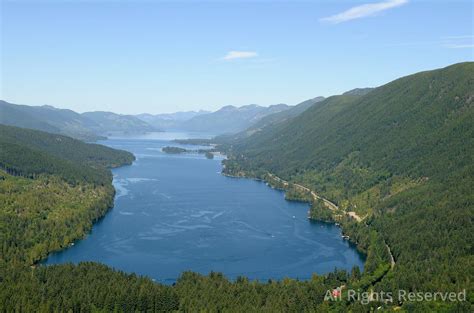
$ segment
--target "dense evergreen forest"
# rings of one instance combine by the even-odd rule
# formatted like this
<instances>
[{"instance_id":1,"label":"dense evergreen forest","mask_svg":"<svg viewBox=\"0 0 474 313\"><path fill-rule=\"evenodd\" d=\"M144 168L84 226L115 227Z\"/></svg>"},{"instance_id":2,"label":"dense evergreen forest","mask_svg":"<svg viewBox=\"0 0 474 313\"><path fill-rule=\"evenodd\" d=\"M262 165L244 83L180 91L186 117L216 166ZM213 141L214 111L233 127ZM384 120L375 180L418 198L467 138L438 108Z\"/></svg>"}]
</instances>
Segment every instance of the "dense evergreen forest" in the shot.
<instances>
[{"instance_id":1,"label":"dense evergreen forest","mask_svg":"<svg viewBox=\"0 0 474 313\"><path fill-rule=\"evenodd\" d=\"M474 63L462 63L438 70L420 73L399 79L361 95L345 95L330 97L292 120L266 128L246 139L229 142L221 147L231 156L225 163L227 173L243 176L266 177L268 171L286 180L306 186L337 204L340 210L334 214L315 202L311 211L312 218L328 220L338 216L345 230L362 249L372 246L370 236L360 231L365 228L374 232L390 247L397 265L374 286L374 290L453 291L467 290L473 302L474 256L472 252L474 203ZM348 212L354 212L363 220L358 223L339 216Z\"/></svg>"},{"instance_id":2,"label":"dense evergreen forest","mask_svg":"<svg viewBox=\"0 0 474 313\"><path fill-rule=\"evenodd\" d=\"M97 145L88 144L62 136L0 125L0 285L0 312L155 312L159 311L260 312L362 312L372 311L443 312L472 312L474 257L472 252L474 204L474 122L474 63L463 63L446 68L405 77L370 91L331 97L311 106L304 114L266 126L249 137L236 136L233 140L219 143L218 149L228 154L224 170L228 175L258 177L266 180L274 187L288 190L287 199L313 202L310 217L341 224L344 232L368 256L363 272L356 268L349 272L337 270L326 275L315 275L308 281L285 279L281 281L255 282L243 277L230 281L217 272L206 276L187 272L172 286L160 285L147 278L121 272L96 263L89 263L42 266L37 263L50 252L65 247L86 234L94 221L103 216L112 204L114 192L108 168L128 164L134 160L131 154ZM394 291L401 289L411 291L467 292L467 301L386 301L372 297L374 291ZM298 186L305 186L333 202L336 208L329 209L323 200L316 200L311 193ZM347 298L348 289L357 290L368 302ZM339 287L342 300L332 301L324 298ZM347 213L352 211L360 220Z\"/></svg>"},{"instance_id":3,"label":"dense evergreen forest","mask_svg":"<svg viewBox=\"0 0 474 313\"><path fill-rule=\"evenodd\" d=\"M214 157L213 151L214 153L216 149L195 149L191 150L173 146L167 146L162 148L163 153L172 154L192 153L204 154L207 159L213 159Z\"/></svg>"},{"instance_id":4,"label":"dense evergreen forest","mask_svg":"<svg viewBox=\"0 0 474 313\"><path fill-rule=\"evenodd\" d=\"M183 148L177 147L167 146L162 148L162 151L169 154L179 154L188 152L188 150Z\"/></svg>"},{"instance_id":5,"label":"dense evergreen forest","mask_svg":"<svg viewBox=\"0 0 474 313\"><path fill-rule=\"evenodd\" d=\"M0 125L0 203L1 207L0 222L0 236L2 244L0 260L1 264L33 264L46 256L49 252L63 248L74 240L82 237L91 227L93 222L103 216L113 203L114 190L111 184L111 173L107 168L131 163L134 158L132 154L99 145L89 144L67 137L43 132Z\"/></svg>"}]
</instances>

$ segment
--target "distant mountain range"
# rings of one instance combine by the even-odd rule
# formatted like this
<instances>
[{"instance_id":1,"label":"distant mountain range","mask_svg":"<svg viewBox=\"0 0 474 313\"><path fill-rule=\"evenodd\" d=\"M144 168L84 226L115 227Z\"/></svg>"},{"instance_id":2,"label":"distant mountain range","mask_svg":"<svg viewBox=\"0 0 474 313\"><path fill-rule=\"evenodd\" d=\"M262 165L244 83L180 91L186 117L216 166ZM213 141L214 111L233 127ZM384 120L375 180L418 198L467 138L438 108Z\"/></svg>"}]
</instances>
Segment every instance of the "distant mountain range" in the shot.
<instances>
[{"instance_id":1,"label":"distant mountain range","mask_svg":"<svg viewBox=\"0 0 474 313\"><path fill-rule=\"evenodd\" d=\"M147 113L136 115L136 117L149 124L161 129L178 129L181 123L197 116L212 113L209 111L199 110L201 111L193 111L179 112L163 114L157 114L155 115Z\"/></svg>"},{"instance_id":2,"label":"distant mountain range","mask_svg":"<svg viewBox=\"0 0 474 313\"><path fill-rule=\"evenodd\" d=\"M159 131L160 129L152 126L144 121L134 116L130 115L123 115L110 112L96 111L92 112L86 112L80 115L96 123L92 127L93 130L98 133L104 133L123 132L130 133Z\"/></svg>"},{"instance_id":3,"label":"distant mountain range","mask_svg":"<svg viewBox=\"0 0 474 313\"><path fill-rule=\"evenodd\" d=\"M276 125L287 120L297 116L303 112L317 103L322 101L326 98L322 97L317 97L302 102L296 105L275 113L269 114L261 118L256 122L251 125L247 128L239 132L218 136L217 141L224 141L242 139L246 138L260 131L268 126L272 125Z\"/></svg>"},{"instance_id":4,"label":"distant mountain range","mask_svg":"<svg viewBox=\"0 0 474 313\"><path fill-rule=\"evenodd\" d=\"M254 104L239 107L228 105L214 112L204 111L199 111L179 112L171 114L157 114L159 115L143 114L137 115L137 117L150 124L156 127L168 130L181 130L197 132L205 132L218 135L225 134L233 134L244 130L254 125L267 116L286 111L292 107L285 104L270 105L268 108Z\"/></svg>"},{"instance_id":5,"label":"distant mountain range","mask_svg":"<svg viewBox=\"0 0 474 313\"><path fill-rule=\"evenodd\" d=\"M268 107L264 107L253 104L240 107L236 107L231 105L225 106L219 110L211 113L199 115L181 123L180 128L187 131L206 132L217 134L235 133L243 130L253 125L258 122L263 118L269 115L288 110L291 107L285 104L272 105Z\"/></svg>"},{"instance_id":6,"label":"distant mountain range","mask_svg":"<svg viewBox=\"0 0 474 313\"><path fill-rule=\"evenodd\" d=\"M81 114L68 109L59 109L48 105L38 106L19 105L0 100L0 124L40 130L52 133L60 134L87 141L95 141L117 133L141 133L157 131L177 130L209 133L218 135L239 133L247 129L252 132L257 131L266 125L295 116L323 98L318 97L301 103L296 106L291 106L284 104L278 104L265 107L254 104L239 107L228 105L214 112L204 111L193 111L154 115L150 114L126 115L100 111L86 112Z\"/></svg>"}]
</instances>

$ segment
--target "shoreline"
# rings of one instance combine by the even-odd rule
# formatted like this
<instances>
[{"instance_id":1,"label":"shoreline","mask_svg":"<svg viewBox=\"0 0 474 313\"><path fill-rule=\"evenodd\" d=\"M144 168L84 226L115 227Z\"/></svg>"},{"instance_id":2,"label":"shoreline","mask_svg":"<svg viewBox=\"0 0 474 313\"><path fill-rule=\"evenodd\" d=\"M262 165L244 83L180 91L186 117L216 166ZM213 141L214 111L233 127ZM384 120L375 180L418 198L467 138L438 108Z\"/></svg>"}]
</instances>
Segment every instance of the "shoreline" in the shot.
<instances>
[{"instance_id":1,"label":"shoreline","mask_svg":"<svg viewBox=\"0 0 474 313\"><path fill-rule=\"evenodd\" d=\"M239 175L234 175L225 173L225 164L222 164L223 169L221 171L222 175L233 178L242 178L251 179L264 182L270 187L285 192L285 200L290 201L300 201L310 203L311 205L318 199L322 200L327 209L331 211L332 220L326 220L310 217L311 207L308 213L308 218L310 222L321 222L335 225L341 229L341 237L348 241L349 245L354 246L357 251L363 255L365 259L364 264L364 268L369 256L370 244L367 248L367 251L362 250L358 242L354 241L351 237L345 234L344 229L345 223L342 219L336 220L342 215L335 215L336 211L342 211L338 206L329 200L317 195L317 193L306 187L299 184L289 182L282 179L273 173L267 172L263 178L259 177L251 176L245 171L239 171ZM312 200L293 198L287 198L286 195L291 185L310 193L311 194ZM387 250L389 257L388 267L377 280L379 281L396 267L396 261L390 247L387 243L385 239L383 239L383 244ZM344 215L355 221L358 225L364 220L366 216L362 217L358 216L356 212L343 210ZM275 180L284 186L277 186L264 177L268 175ZM368 225L364 223L367 228Z\"/></svg>"},{"instance_id":2,"label":"shoreline","mask_svg":"<svg viewBox=\"0 0 474 313\"><path fill-rule=\"evenodd\" d=\"M91 233L94 226L99 223L112 211L115 206L115 200L117 192L113 183L114 178L112 170L128 166L132 166L136 160L136 156L132 152L128 151L135 157L132 162L114 166L108 167L109 173L111 175L110 186L106 186L112 188L113 192L111 196L110 203L102 215L90 221L91 225L89 229L80 236L81 237L74 238L63 247L59 249L50 251L45 257L40 259L36 261L32 264L30 264L30 267L34 268L38 266L45 266L43 265L49 266L46 263L49 257L54 254L59 253L68 249L74 246L79 241L83 240Z\"/></svg>"},{"instance_id":3,"label":"shoreline","mask_svg":"<svg viewBox=\"0 0 474 313\"><path fill-rule=\"evenodd\" d=\"M251 179L257 181L265 182L270 188L283 191L285 194L285 201L305 202L310 204L310 208L308 211L308 220L313 221L326 223L335 225L341 229L341 237L346 240L348 240L350 244L354 245L358 251L367 257L367 253L359 248L358 243L353 241L349 236L345 235L342 221L338 221L336 211L341 210L338 206L329 200L318 195L313 191L306 187L299 184L291 183L282 179L276 175L269 172L266 174L274 179L283 185L283 187L276 186L270 181L264 178L257 177L248 175L245 171L239 172L244 175L234 175L224 172L225 168L224 164L220 174L232 178L240 178ZM310 216L311 207L316 199L321 199L324 203L327 209L331 211L332 220L327 220L315 218ZM286 195L290 190L291 185L295 186L302 189L307 192L310 192L312 199L310 200L302 198L287 198ZM360 223L363 219L353 212L349 212L343 211L345 215L353 219ZM390 249L387 244L388 251L390 251ZM357 219L353 216L357 216Z\"/></svg>"},{"instance_id":4,"label":"shoreline","mask_svg":"<svg viewBox=\"0 0 474 313\"><path fill-rule=\"evenodd\" d=\"M285 200L290 201L299 201L308 203L312 206L315 200L319 199L323 201L327 209L331 211L332 220L326 220L315 218L310 216L311 208L308 212L308 220L316 222L321 222L335 225L341 229L341 237L349 242L349 244L354 246L358 252L364 255L365 259L364 266L367 261L368 256L368 252L361 249L358 242L356 242L349 236L345 234L344 230L345 222L338 218L342 215L334 214L338 211L342 211L341 213L353 220L358 224L363 222L366 216L362 217L358 216L355 212L342 210L335 204L329 200L317 195L317 193L306 187L299 184L289 182L282 179L273 173L267 172L264 177L267 175L283 185L283 187L276 186L270 181L264 178L250 176L244 171L240 171L241 175L233 175L221 171L222 175L233 178L242 178L251 179L264 182L270 187L285 192ZM290 186L292 185L311 193L312 200L293 198L287 198L286 193L290 191ZM384 239L383 243L388 252L390 260L389 259L388 270L378 279L382 279L389 271L394 269L396 262L391 249ZM225 170L225 166L223 163L223 170ZM368 224L364 225L368 228Z\"/></svg>"}]
</instances>

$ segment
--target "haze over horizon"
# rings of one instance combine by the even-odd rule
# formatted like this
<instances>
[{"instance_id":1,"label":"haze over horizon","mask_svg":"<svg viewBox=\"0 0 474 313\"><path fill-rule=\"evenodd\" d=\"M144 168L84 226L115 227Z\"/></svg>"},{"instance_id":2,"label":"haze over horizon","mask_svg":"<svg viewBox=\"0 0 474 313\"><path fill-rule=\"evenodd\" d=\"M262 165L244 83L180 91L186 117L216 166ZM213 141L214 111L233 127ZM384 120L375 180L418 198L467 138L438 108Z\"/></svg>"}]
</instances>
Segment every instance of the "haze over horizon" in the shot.
<instances>
[{"instance_id":1,"label":"haze over horizon","mask_svg":"<svg viewBox=\"0 0 474 313\"><path fill-rule=\"evenodd\" d=\"M473 6L472 1L447 1L369 0L363 1L309 1L293 2L285 1L167 2L82 1L3 1L1 13L1 52L0 99L18 104L39 105L45 104L77 111L110 111L123 114L156 113L205 110L214 111L225 105L241 106L255 103L264 106L281 103L292 105L313 97L336 95L355 88L380 86L402 76L474 59L472 16Z\"/></svg>"}]
</instances>

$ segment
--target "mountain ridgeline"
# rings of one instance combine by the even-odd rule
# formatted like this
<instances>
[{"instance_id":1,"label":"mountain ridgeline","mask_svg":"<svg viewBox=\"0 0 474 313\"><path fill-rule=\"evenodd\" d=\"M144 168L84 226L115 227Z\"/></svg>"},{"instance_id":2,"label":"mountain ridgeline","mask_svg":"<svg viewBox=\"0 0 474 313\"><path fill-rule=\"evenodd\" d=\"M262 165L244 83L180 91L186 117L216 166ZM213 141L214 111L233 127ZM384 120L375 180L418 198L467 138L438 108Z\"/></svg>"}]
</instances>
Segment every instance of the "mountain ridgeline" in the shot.
<instances>
[{"instance_id":1,"label":"mountain ridgeline","mask_svg":"<svg viewBox=\"0 0 474 313\"><path fill-rule=\"evenodd\" d=\"M104 138L95 133L91 128L96 124L83 117L78 113L71 110L63 109L58 109L51 106L32 106L12 104L5 101L0 101L0 123L6 125L39 130L68 136L87 141L93 141Z\"/></svg>"},{"instance_id":2,"label":"mountain ridgeline","mask_svg":"<svg viewBox=\"0 0 474 313\"><path fill-rule=\"evenodd\" d=\"M233 141L241 139L246 138L256 133L261 131L267 127L274 126L279 124L287 120L295 117L302 113L312 106L324 100L324 97L315 97L315 98L304 101L285 110L266 115L250 126L244 130L236 133L220 135L215 138L214 141L219 142L224 142Z\"/></svg>"},{"instance_id":3,"label":"mountain ridgeline","mask_svg":"<svg viewBox=\"0 0 474 313\"><path fill-rule=\"evenodd\" d=\"M129 133L140 133L160 130L133 116L129 115L124 115L108 112L88 112L80 114L68 109L59 109L48 105L40 106L32 106L12 104L4 101L0 101L0 124L33 129L69 136L78 139L86 141L95 141L103 138L110 133L116 132Z\"/></svg>"},{"instance_id":4,"label":"mountain ridgeline","mask_svg":"<svg viewBox=\"0 0 474 313\"><path fill-rule=\"evenodd\" d=\"M117 114L110 112L95 111L93 112L86 112L81 115L95 123L92 127L93 130L98 133L104 133L104 134L117 132L130 133L139 133L148 132L159 131L159 129L152 126L138 118L134 116L130 115L125 115Z\"/></svg>"},{"instance_id":5,"label":"mountain ridgeline","mask_svg":"<svg viewBox=\"0 0 474 313\"><path fill-rule=\"evenodd\" d=\"M155 115L149 114L127 115L101 111L87 112L80 114L68 109L59 109L48 105L38 106L17 105L0 100L0 124L33 129L64 135L86 141L94 141L118 134L140 134L159 131L174 130L209 133L218 135L235 133L240 132L251 126L259 127L264 123L269 123L271 119L265 121L264 117L271 116L277 117L279 113L289 112L289 116L301 110L304 106L294 107L281 104L264 107L256 105L248 105L240 107L226 106L214 112L202 111L177 112L170 114L159 114ZM306 103L312 103L312 99Z\"/></svg>"},{"instance_id":6,"label":"mountain ridgeline","mask_svg":"<svg viewBox=\"0 0 474 313\"><path fill-rule=\"evenodd\" d=\"M248 105L240 107L230 106L232 105L226 106L215 112L203 115L196 116L191 119L184 122L181 126L184 130L199 132L205 132L218 134L233 133L241 131L256 123L266 116L287 110L291 107L284 104L278 104L267 107L264 107L256 105Z\"/></svg>"},{"instance_id":7,"label":"mountain ridgeline","mask_svg":"<svg viewBox=\"0 0 474 313\"><path fill-rule=\"evenodd\" d=\"M372 230L390 247L396 264L391 272L373 286L378 290L453 291L462 289L473 290L472 277L472 255L474 203L474 86L474 63L460 63L438 70L423 72L401 78L367 92L349 93L325 99L296 117L275 125L271 125L248 137L229 141L221 146L230 156L225 163L225 171L231 175L265 177L270 172L291 182L302 184L338 205L342 212L353 212L362 218L362 222L347 221L343 226L362 249L371 245L367 230Z\"/></svg>"},{"instance_id":8,"label":"mountain ridgeline","mask_svg":"<svg viewBox=\"0 0 474 313\"><path fill-rule=\"evenodd\" d=\"M147 113L140 114L136 115L136 117L153 126L160 129L169 130L179 130L182 123L193 118L197 116L212 113L209 111L201 110L199 111L188 111L171 113L159 114L155 114L155 115Z\"/></svg>"},{"instance_id":9,"label":"mountain ridgeline","mask_svg":"<svg viewBox=\"0 0 474 313\"><path fill-rule=\"evenodd\" d=\"M163 126L165 129L207 133L216 135L229 134L240 132L258 123L266 117L272 115L284 112L294 107L283 104L273 105L266 107L253 104L237 107L231 105L225 106L214 112L198 111L200 112L180 112L183 114L165 115L158 115L154 116L145 114L138 115L138 117L156 126Z\"/></svg>"}]
</instances>

